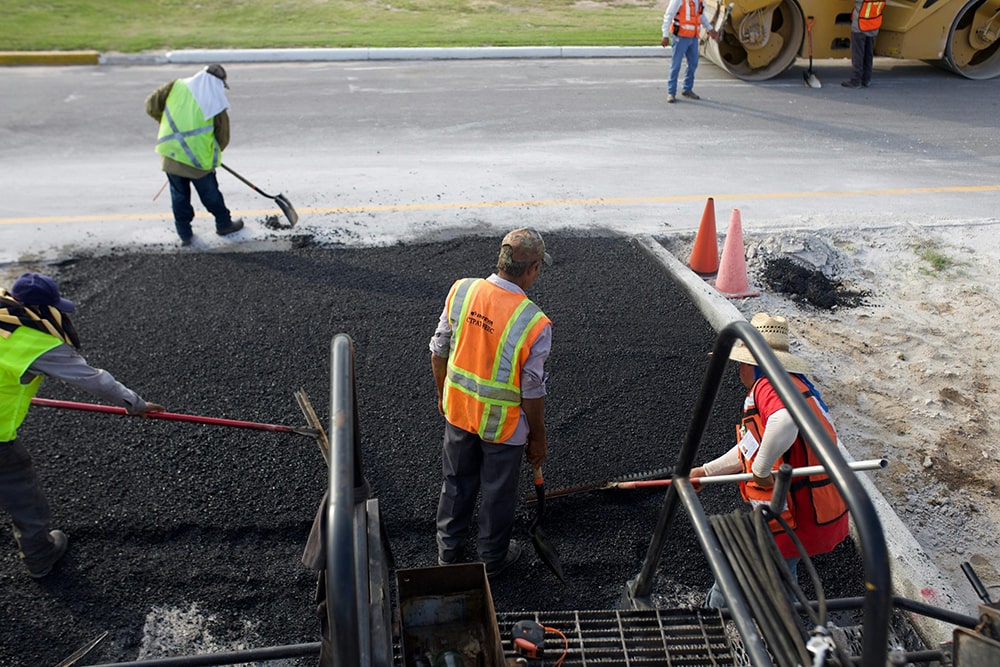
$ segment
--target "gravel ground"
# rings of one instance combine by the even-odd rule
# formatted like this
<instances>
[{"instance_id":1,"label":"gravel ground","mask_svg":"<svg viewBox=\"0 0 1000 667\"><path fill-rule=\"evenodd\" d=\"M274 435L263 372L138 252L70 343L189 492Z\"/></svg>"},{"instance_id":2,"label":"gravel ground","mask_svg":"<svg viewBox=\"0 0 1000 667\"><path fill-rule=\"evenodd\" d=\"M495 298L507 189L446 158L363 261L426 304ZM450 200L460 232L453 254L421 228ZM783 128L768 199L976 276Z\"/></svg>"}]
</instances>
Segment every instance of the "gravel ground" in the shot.
<instances>
[{"instance_id":1,"label":"gravel ground","mask_svg":"<svg viewBox=\"0 0 1000 667\"><path fill-rule=\"evenodd\" d=\"M12 548L0 555L0 654L6 667L53 665L104 630L110 634L87 659L90 664L157 656L319 641L311 604L315 578L298 562L313 515L326 483L326 470L313 439L292 435L35 407L21 430L53 506L55 524L70 535L70 551L51 576L37 582L28 578ZM229 253L180 252L87 258L65 263L57 269L64 294L78 302L77 322L87 359L170 411L288 425L305 423L292 394L302 386L324 420L329 412L329 342L342 331L354 338L365 474L381 507L398 568L434 565L434 516L440 479L441 420L436 411L427 345L452 280L491 273L497 239L476 238L365 249L303 247L281 252ZM555 323L547 413L550 445L545 474L549 489L596 482L674 465L715 335L691 302L658 265L627 239L549 235L555 266L546 268L531 294ZM563 586L532 554L491 584L498 611L614 608L626 581L638 573L663 494L651 491L599 491L549 500L545 530L560 552L569 580ZM682 518L660 566L655 593L673 606L698 605L711 577L686 521ZM719 394L700 458L708 459L729 446L743 393L734 372ZM859 560L850 540L818 563L830 596L861 595ZM729 512L737 506L735 489L714 487L701 493L709 513ZM92 402L91 397L50 379L40 396ZM516 529L523 538L532 510L522 509ZM525 466L523 492L530 491L530 470Z\"/></svg>"}]
</instances>

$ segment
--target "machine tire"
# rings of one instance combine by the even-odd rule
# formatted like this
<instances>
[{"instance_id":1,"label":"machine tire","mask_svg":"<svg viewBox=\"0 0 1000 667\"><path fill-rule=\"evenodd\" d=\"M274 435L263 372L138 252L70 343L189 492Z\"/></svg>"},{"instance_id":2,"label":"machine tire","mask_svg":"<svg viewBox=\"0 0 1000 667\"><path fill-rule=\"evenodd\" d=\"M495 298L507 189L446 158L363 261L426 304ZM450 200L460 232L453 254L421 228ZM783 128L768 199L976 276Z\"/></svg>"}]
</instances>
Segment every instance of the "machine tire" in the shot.
<instances>
[{"instance_id":1,"label":"machine tire","mask_svg":"<svg viewBox=\"0 0 1000 667\"><path fill-rule=\"evenodd\" d=\"M978 48L970 43L970 35L974 16L977 10L987 0L970 0L958 13L950 29L943 60L933 62L937 65L970 79L979 80L994 78L1000 75L1000 39L983 48Z\"/></svg>"},{"instance_id":2,"label":"machine tire","mask_svg":"<svg viewBox=\"0 0 1000 667\"><path fill-rule=\"evenodd\" d=\"M715 64L737 78L748 81L760 81L772 78L787 70L795 61L801 51L805 33L805 20L800 6L793 0L782 0L770 16L770 37L766 40L765 45L773 39L780 39L780 47L763 59L757 57L758 62L753 62L752 53L740 39L742 25L734 25L731 16L724 27L721 43L708 39L703 48L706 56ZM746 24L746 18L741 23Z\"/></svg>"}]
</instances>

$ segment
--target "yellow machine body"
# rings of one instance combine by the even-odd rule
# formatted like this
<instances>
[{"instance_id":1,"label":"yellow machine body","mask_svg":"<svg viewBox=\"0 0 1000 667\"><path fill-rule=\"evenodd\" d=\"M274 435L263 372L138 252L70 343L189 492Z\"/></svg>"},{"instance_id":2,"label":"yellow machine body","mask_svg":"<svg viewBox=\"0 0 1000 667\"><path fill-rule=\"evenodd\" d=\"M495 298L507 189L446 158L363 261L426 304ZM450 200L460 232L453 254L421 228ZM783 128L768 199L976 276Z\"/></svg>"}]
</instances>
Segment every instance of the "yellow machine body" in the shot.
<instances>
[{"instance_id":1,"label":"yellow machine body","mask_svg":"<svg viewBox=\"0 0 1000 667\"><path fill-rule=\"evenodd\" d=\"M850 58L851 18L855 0L705 0L705 13L720 30L720 43L703 37L702 50L714 63L740 79L765 80L784 72L800 57L809 58L808 19L812 18L812 57L816 59ZM883 15L883 22L875 42L875 56L922 60L938 65L970 79L988 79L1000 75L1000 0L888 0Z\"/></svg>"}]
</instances>

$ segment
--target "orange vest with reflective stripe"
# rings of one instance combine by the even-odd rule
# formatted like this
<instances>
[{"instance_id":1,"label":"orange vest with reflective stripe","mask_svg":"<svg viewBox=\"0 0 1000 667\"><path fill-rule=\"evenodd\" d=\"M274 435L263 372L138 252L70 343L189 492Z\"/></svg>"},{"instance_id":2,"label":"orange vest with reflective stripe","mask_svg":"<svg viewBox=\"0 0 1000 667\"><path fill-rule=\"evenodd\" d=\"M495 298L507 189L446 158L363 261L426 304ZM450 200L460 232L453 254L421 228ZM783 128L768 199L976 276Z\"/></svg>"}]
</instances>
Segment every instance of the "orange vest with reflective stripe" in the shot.
<instances>
[{"instance_id":1,"label":"orange vest with reflective stripe","mask_svg":"<svg viewBox=\"0 0 1000 667\"><path fill-rule=\"evenodd\" d=\"M882 16L886 3L883 1L869 0L865 0L861 5L858 15L858 26L860 31L865 32L879 29L882 22Z\"/></svg>"},{"instance_id":2,"label":"orange vest with reflective stripe","mask_svg":"<svg viewBox=\"0 0 1000 667\"><path fill-rule=\"evenodd\" d=\"M703 10L703 3L699 0L682 0L682 4L674 18L673 23L673 34L682 37L694 37L698 35L700 25L700 17Z\"/></svg>"},{"instance_id":3,"label":"orange vest with reflective stripe","mask_svg":"<svg viewBox=\"0 0 1000 667\"><path fill-rule=\"evenodd\" d=\"M781 515L793 530L807 513L811 513L809 523L821 526L835 522L847 512L847 508L839 492L828 477L823 474L806 477L793 478L786 501L788 505ZM737 428L737 438L740 443L750 433L759 445L762 440L765 424L756 406L755 392L765 378L761 378L752 386L744 404L744 411L741 423ZM775 471L781 463L788 463L794 468L817 465L822 463L800 434L785 454L775 463ZM805 384L793 375L791 379L828 433L833 441L837 442L837 435L825 411ZM765 489L751 482L740 482L741 493L745 501L753 505L770 502L772 488ZM757 452L746 458L742 447L739 452L744 472L750 473ZM777 521L771 520L771 528L774 533L780 533L784 530ZM804 544L808 551L810 545Z\"/></svg>"},{"instance_id":4,"label":"orange vest with reflective stripe","mask_svg":"<svg viewBox=\"0 0 1000 667\"><path fill-rule=\"evenodd\" d=\"M521 416L521 371L529 355L531 347L542 331L551 322L533 302L522 294L510 292L486 280L469 278L457 281L449 293L446 306L452 331L448 364L442 400L445 416L452 425L478 435L487 442L504 442L513 436Z\"/></svg>"}]
</instances>

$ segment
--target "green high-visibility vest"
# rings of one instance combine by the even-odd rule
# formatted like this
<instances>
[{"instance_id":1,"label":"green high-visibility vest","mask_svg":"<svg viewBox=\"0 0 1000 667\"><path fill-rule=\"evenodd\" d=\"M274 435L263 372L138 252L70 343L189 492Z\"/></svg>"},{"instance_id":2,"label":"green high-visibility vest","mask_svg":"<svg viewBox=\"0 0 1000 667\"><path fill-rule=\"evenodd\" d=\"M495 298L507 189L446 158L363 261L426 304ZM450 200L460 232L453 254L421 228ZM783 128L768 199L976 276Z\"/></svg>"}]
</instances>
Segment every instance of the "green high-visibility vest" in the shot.
<instances>
[{"instance_id":1,"label":"green high-visibility vest","mask_svg":"<svg viewBox=\"0 0 1000 667\"><path fill-rule=\"evenodd\" d=\"M27 384L21 384L21 378L33 362L44 353L62 344L61 340L53 336L25 326L19 326L7 337L0 336L0 442L9 442L16 438L17 430L23 421L29 408L31 399L36 394L43 378L40 374Z\"/></svg>"},{"instance_id":2,"label":"green high-visibility vest","mask_svg":"<svg viewBox=\"0 0 1000 667\"><path fill-rule=\"evenodd\" d=\"M156 152L178 162L206 171L211 171L219 165L221 152L215 138L213 119L206 119L190 89L183 80L176 80L173 85L165 103L165 108L160 123Z\"/></svg>"}]
</instances>

